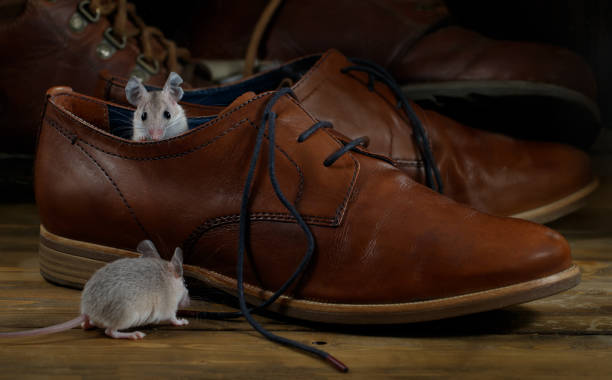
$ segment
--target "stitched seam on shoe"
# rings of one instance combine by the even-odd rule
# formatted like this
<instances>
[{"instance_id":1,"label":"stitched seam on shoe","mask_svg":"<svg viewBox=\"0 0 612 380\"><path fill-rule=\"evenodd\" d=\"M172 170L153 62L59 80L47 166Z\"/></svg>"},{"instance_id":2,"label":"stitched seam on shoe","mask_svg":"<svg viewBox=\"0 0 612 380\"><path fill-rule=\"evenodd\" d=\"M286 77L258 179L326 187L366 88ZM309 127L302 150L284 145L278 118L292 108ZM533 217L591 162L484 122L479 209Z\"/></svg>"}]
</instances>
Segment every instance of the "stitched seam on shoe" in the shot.
<instances>
[{"instance_id":1,"label":"stitched seam on shoe","mask_svg":"<svg viewBox=\"0 0 612 380\"><path fill-rule=\"evenodd\" d=\"M214 228L223 225L239 222L239 214L217 217L206 221L194 229L185 241L183 245L186 252L193 248L197 242L205 233ZM348 191L340 206L336 210L334 218L305 215L302 216L306 222L310 222L314 224L319 223L324 223L324 225L330 225L327 223L332 223L332 226L338 226L340 215L347 206L357 174L358 169L354 169L353 176ZM291 215L287 213L258 212L249 215L249 219L253 221L264 221L295 222L295 218ZM349 153L355 164L358 168L358 161Z\"/></svg>"},{"instance_id":2,"label":"stitched seam on shoe","mask_svg":"<svg viewBox=\"0 0 612 380\"><path fill-rule=\"evenodd\" d=\"M108 155L127 160L138 161L153 161L169 159L179 158L195 152L204 148L207 146L212 144L234 130L242 126L248 119L244 119L239 121L234 125L215 136L211 139L201 144L179 153L163 155L152 157L143 157L127 156L107 151L91 143L81 140L84 143L97 150Z\"/></svg>"},{"instance_id":3,"label":"stitched seam on shoe","mask_svg":"<svg viewBox=\"0 0 612 380\"><path fill-rule=\"evenodd\" d=\"M104 174L107 179L112 185L126 207L128 211L134 220L146 237L149 237L149 235L131 207L116 183L108 173L95 158L84 149L79 143L80 139L79 141L74 140L79 138L75 135L72 135L67 131L62 128L51 120L46 120L50 126L52 126L56 131L62 135L69 141L74 145L76 145L95 165Z\"/></svg>"},{"instance_id":4,"label":"stitched seam on shoe","mask_svg":"<svg viewBox=\"0 0 612 380\"><path fill-rule=\"evenodd\" d=\"M202 236L214 228L229 224L234 224L239 223L240 218L240 214L234 214L232 215L222 216L206 220L206 221L194 229L183 243L183 248L188 254L192 248L193 249ZM295 223L296 219L291 214L285 213L261 212L249 214L249 221L287 222ZM308 222L315 224L320 223L328 227L330 222L334 223L334 218L304 215L302 217Z\"/></svg>"},{"instance_id":5,"label":"stitched seam on shoe","mask_svg":"<svg viewBox=\"0 0 612 380\"><path fill-rule=\"evenodd\" d=\"M274 92L270 91L268 92L262 93L250 99L246 102L214 119L195 128L184 134L171 138L158 141L146 142L143 144L153 145L157 145L185 138L192 133L203 128L212 126L225 119L240 109L253 102ZM134 146L141 146L144 142L136 142L119 138L102 132L100 128L93 126L71 112L62 107L59 106L51 101L50 103L60 112L69 116L92 127L92 131L104 138L111 140L116 144ZM59 94L56 97L64 96L77 98L88 102L100 105L108 105L104 102L98 101L80 95L76 93Z\"/></svg>"},{"instance_id":6,"label":"stitched seam on shoe","mask_svg":"<svg viewBox=\"0 0 612 380\"><path fill-rule=\"evenodd\" d=\"M96 150L108 155L119 158L127 160L138 161L153 161L167 159L172 159L181 157L190 154L207 146L213 143L227 134L244 124L247 119L244 119L239 121L234 125L211 139L201 144L186 151L170 155L165 155L153 157L140 157L126 156L111 152L105 150L97 146L82 139L79 140L85 144ZM52 125L56 126L56 123L52 120L46 120Z\"/></svg>"}]
</instances>

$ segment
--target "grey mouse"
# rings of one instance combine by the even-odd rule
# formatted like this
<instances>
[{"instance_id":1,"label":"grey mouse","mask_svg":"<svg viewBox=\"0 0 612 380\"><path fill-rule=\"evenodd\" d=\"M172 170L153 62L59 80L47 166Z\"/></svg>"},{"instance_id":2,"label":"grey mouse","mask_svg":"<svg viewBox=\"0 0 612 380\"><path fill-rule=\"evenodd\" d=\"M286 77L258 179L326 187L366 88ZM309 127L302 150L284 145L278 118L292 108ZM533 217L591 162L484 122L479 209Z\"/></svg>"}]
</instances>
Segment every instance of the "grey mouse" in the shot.
<instances>
[{"instance_id":1,"label":"grey mouse","mask_svg":"<svg viewBox=\"0 0 612 380\"><path fill-rule=\"evenodd\" d=\"M133 131L132 140L138 141L157 140L167 139L178 135L188 130L188 124L184 109L177 103L182 97L184 92L180 86L183 81L181 77L175 72L171 72L162 90L160 91L148 91L139 78L132 76L128 82L125 89L127 99L136 109L134 113L132 123Z\"/></svg>"},{"instance_id":2,"label":"grey mouse","mask_svg":"<svg viewBox=\"0 0 612 380\"><path fill-rule=\"evenodd\" d=\"M64 323L34 330L4 333L0 333L0 338L42 335L68 330L80 325L84 329L99 327L105 329L105 334L112 338L141 339L146 335L140 331L128 332L119 332L132 327L167 322L177 326L188 325L187 319L178 319L176 315L177 309L189 305L189 295L183 279L182 250L177 247L170 262L162 259L151 240L145 240L138 244L137 251L141 253L142 257L120 259L108 264L96 271L86 284L81 295L81 316Z\"/></svg>"}]
</instances>

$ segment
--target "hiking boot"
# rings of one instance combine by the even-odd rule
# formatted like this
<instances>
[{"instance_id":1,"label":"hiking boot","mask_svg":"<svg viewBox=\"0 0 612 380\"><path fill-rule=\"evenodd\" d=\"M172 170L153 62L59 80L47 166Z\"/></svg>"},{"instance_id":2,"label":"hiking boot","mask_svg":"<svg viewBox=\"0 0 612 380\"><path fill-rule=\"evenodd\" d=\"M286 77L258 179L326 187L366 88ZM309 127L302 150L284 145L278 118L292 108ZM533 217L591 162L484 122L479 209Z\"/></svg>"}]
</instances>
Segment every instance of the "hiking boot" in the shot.
<instances>
[{"instance_id":1,"label":"hiking boot","mask_svg":"<svg viewBox=\"0 0 612 380\"><path fill-rule=\"evenodd\" d=\"M2 88L0 107L3 111L0 121L4 137L0 142L0 153L19 154L31 154L34 150L36 132L39 126L46 91L50 86L67 85L82 93L92 94L96 85L98 72L104 68L123 76L137 75L153 85L163 85L170 71L178 72L186 81L196 85L203 85L203 73L192 62L188 51L165 38L158 29L148 26L139 18L133 5L124 1L107 1L93 0L77 1L10 0L0 2L0 43L4 50L0 71L0 81Z\"/></svg>"}]
</instances>

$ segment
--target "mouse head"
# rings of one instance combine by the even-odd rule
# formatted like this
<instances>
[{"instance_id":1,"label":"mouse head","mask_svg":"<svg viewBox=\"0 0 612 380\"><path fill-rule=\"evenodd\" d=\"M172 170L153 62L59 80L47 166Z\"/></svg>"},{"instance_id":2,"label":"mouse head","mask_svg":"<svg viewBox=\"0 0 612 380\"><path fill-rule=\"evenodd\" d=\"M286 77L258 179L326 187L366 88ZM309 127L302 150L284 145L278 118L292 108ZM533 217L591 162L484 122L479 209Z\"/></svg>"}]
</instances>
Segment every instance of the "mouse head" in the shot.
<instances>
[{"instance_id":1,"label":"mouse head","mask_svg":"<svg viewBox=\"0 0 612 380\"><path fill-rule=\"evenodd\" d=\"M183 90L180 86L183 81L181 77L175 72L171 72L162 90L160 91L148 91L142 83L141 79L134 76L131 77L125 88L127 100L136 108L133 119L133 127L144 132L143 134L154 140L162 140L167 130L174 127L179 123L183 122L184 117L184 112L178 101L183 97Z\"/></svg>"},{"instance_id":2,"label":"mouse head","mask_svg":"<svg viewBox=\"0 0 612 380\"><path fill-rule=\"evenodd\" d=\"M189 295L183 279L183 253L181 248L177 247L168 265L168 271L171 275L172 281L173 294L174 294L179 307L185 307L189 305ZM142 240L137 247L137 251L141 254L143 258L150 258L161 259L161 258L153 242L149 240Z\"/></svg>"}]
</instances>

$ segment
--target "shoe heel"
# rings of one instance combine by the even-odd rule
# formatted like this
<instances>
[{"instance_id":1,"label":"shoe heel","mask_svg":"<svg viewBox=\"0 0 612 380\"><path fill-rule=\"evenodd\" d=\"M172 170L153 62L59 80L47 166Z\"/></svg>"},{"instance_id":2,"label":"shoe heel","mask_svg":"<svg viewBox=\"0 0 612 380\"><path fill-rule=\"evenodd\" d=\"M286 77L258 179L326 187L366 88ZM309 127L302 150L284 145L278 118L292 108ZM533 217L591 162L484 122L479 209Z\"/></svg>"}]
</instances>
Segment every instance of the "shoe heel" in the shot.
<instances>
[{"instance_id":1,"label":"shoe heel","mask_svg":"<svg viewBox=\"0 0 612 380\"><path fill-rule=\"evenodd\" d=\"M74 288L81 289L95 271L109 262L125 257L134 257L138 256L136 253L73 240L60 237L49 232L41 225L40 231L39 250L40 274L48 281L57 284Z\"/></svg>"}]
</instances>

